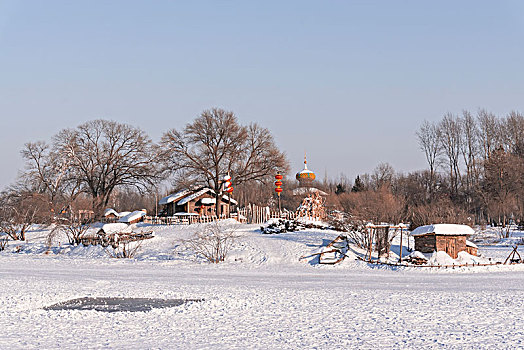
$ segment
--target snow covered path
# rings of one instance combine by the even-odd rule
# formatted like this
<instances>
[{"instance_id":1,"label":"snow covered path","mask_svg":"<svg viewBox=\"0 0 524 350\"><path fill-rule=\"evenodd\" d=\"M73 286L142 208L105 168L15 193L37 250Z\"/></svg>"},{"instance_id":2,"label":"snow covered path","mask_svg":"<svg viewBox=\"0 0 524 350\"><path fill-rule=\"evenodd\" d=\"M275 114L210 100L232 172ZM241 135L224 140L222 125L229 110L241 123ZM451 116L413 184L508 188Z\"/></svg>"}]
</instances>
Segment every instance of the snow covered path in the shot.
<instances>
[{"instance_id":1,"label":"snow covered path","mask_svg":"<svg viewBox=\"0 0 524 350\"><path fill-rule=\"evenodd\" d=\"M180 265L173 262L162 262L79 259L56 259L40 256L0 256L0 330L0 348L18 349L67 348L224 348L290 349L311 348L327 349L354 348L470 348L474 349L524 347L524 271L484 273L423 273L419 271L397 271L361 268L349 269L303 266L269 265L252 268L236 268L232 266ZM74 298L87 296L178 298L205 298L204 302L190 304L174 308L132 313L108 313L93 311L43 311L42 307Z\"/></svg>"}]
</instances>

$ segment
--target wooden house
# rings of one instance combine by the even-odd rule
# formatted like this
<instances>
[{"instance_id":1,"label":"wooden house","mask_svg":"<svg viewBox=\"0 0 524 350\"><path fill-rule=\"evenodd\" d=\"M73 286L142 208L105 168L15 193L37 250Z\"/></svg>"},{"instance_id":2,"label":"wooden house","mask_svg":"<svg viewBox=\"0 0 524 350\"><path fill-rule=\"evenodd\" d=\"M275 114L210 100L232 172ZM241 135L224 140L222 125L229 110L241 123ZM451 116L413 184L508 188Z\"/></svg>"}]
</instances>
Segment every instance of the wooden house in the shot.
<instances>
[{"instance_id":1,"label":"wooden house","mask_svg":"<svg viewBox=\"0 0 524 350\"><path fill-rule=\"evenodd\" d=\"M212 216L216 215L215 206L216 208L216 194L214 190L207 187L195 189L186 189L160 199L159 204L163 206L162 213L163 216L173 216L178 213L196 214L206 216ZM228 216L232 206L236 206L238 202L226 195L222 195L221 213Z\"/></svg>"},{"instance_id":2,"label":"wooden house","mask_svg":"<svg viewBox=\"0 0 524 350\"><path fill-rule=\"evenodd\" d=\"M436 224L432 225L421 226L412 231L411 235L415 238L415 250L425 253L431 253L435 251L443 251L445 252L454 259L457 259L459 251L467 251L466 237L474 233L472 228L466 225L446 224Z\"/></svg>"}]
</instances>

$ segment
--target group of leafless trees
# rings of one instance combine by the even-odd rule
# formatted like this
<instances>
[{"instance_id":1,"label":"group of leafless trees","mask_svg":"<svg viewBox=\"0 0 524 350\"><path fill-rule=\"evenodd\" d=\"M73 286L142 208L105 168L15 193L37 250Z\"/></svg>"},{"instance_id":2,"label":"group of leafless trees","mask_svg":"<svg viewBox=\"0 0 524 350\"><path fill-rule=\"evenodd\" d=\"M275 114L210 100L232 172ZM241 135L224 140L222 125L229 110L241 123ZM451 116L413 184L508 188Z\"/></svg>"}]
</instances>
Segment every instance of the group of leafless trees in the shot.
<instances>
[{"instance_id":1,"label":"group of leafless trees","mask_svg":"<svg viewBox=\"0 0 524 350\"><path fill-rule=\"evenodd\" d=\"M356 217L379 222L410 222L415 226L431 223L448 222L470 224L490 223L504 226L511 221L522 224L524 219L524 116L517 112L512 112L501 118L484 110L480 110L474 115L468 111L463 111L461 115L446 113L439 122L423 122L416 134L421 148L427 159L428 169L409 173L398 173L387 163L379 164L372 174L359 175L353 183L342 176L338 180L325 182L325 188L338 194L338 205Z\"/></svg>"},{"instance_id":2,"label":"group of leafless trees","mask_svg":"<svg viewBox=\"0 0 524 350\"><path fill-rule=\"evenodd\" d=\"M469 213L474 216L476 221L482 220L491 221L505 225L509 219L521 221L524 217L524 116L517 112L512 112L501 118L484 110L480 110L474 117L469 111L463 111L461 115L446 114L439 123L424 122L417 135L422 149L426 156L430 170L429 195L439 192L444 187L452 202L463 207ZM439 169L443 171L440 177L436 176Z\"/></svg>"},{"instance_id":3,"label":"group of leafless trees","mask_svg":"<svg viewBox=\"0 0 524 350\"><path fill-rule=\"evenodd\" d=\"M74 225L78 220L76 214L80 210L91 210L95 218L99 218L110 203L122 202L121 207L129 210L148 203L141 198L150 198L149 205L157 200L153 195L160 185L170 181L180 187L199 185L210 186L217 194L217 210L220 209L223 177L229 173L236 185L271 181L275 171L287 172L289 168L285 155L279 151L269 131L255 123L246 126L239 123L233 112L215 108L204 112L182 129L173 129L166 132L159 143L154 143L143 130L130 125L106 120L89 121L74 128L61 130L48 142L40 141L27 143L21 153L26 162L26 167L15 184L11 185L0 194L0 232L7 233L12 240L23 240L28 227L35 223L65 222Z\"/></svg>"},{"instance_id":4,"label":"group of leafless trees","mask_svg":"<svg viewBox=\"0 0 524 350\"><path fill-rule=\"evenodd\" d=\"M24 240L27 229L34 223L62 223L76 226L79 218L74 215L81 209L92 210L96 219L109 204L125 209L151 208L156 204L159 185L170 181L174 190L196 185L209 186L215 190L218 215L222 196L224 174L232 175L236 198L243 204L276 205L272 176L278 171L285 174L290 170L288 160L275 144L270 131L256 124L241 125L232 112L214 108L203 112L183 128L167 130L158 143L153 142L144 131L136 127L108 120L89 121L75 128L61 130L48 141L28 142L22 151L26 166L17 182L0 193L0 232L14 240ZM522 223L524 218L524 117L517 111L501 118L481 109L474 115L467 110L458 115L446 113L439 122L423 122L416 134L428 164L428 169L409 173L398 173L387 163L379 164L371 174L360 174L353 182L344 175L316 185L330 194L326 202L327 208L341 210L355 218L377 222L410 222L414 225L439 222L505 224L512 220ZM281 198L283 207L292 210L296 209L301 199L291 194L297 184L292 180L284 180L284 191Z\"/></svg>"}]
</instances>

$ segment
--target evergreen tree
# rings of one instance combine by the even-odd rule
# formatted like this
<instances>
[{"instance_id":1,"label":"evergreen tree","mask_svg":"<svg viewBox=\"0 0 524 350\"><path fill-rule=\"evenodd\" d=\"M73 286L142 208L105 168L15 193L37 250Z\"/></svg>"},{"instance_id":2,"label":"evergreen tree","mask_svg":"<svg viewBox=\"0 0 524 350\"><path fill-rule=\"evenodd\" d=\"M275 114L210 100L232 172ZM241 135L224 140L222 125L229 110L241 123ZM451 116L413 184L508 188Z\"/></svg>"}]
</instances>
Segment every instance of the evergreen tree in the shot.
<instances>
[{"instance_id":1,"label":"evergreen tree","mask_svg":"<svg viewBox=\"0 0 524 350\"><path fill-rule=\"evenodd\" d=\"M365 187L362 181L358 175L357 176L355 180L354 185L351 191L354 192L360 192L365 190Z\"/></svg>"},{"instance_id":2,"label":"evergreen tree","mask_svg":"<svg viewBox=\"0 0 524 350\"><path fill-rule=\"evenodd\" d=\"M339 195L346 192L346 186L340 183L336 185L335 194Z\"/></svg>"}]
</instances>

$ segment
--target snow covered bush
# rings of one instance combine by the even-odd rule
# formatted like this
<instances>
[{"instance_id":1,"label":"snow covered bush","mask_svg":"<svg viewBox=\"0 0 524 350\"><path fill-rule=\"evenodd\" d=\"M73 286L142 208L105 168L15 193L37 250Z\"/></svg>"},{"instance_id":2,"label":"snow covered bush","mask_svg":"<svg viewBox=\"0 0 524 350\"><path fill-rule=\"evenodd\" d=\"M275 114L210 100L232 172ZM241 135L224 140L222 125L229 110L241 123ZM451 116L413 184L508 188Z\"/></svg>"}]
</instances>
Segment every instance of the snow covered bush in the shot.
<instances>
[{"instance_id":1,"label":"snow covered bush","mask_svg":"<svg viewBox=\"0 0 524 350\"><path fill-rule=\"evenodd\" d=\"M120 242L116 248L112 246L112 249L105 248L105 250L109 255L110 257L115 258L135 258L140 249L143 241L136 241L134 242Z\"/></svg>"},{"instance_id":2,"label":"snow covered bush","mask_svg":"<svg viewBox=\"0 0 524 350\"><path fill-rule=\"evenodd\" d=\"M216 263L223 262L234 243L240 237L233 226L218 222L212 222L214 223L200 225L192 232L191 237L182 241L184 247L196 255L204 258L211 263Z\"/></svg>"},{"instance_id":3,"label":"snow covered bush","mask_svg":"<svg viewBox=\"0 0 524 350\"><path fill-rule=\"evenodd\" d=\"M67 220L56 226L49 232L47 239L48 245L51 245L52 241L58 236L62 235L66 237L70 245L79 245L83 236L88 230L91 226L89 224L85 224L78 218L73 218Z\"/></svg>"},{"instance_id":4,"label":"snow covered bush","mask_svg":"<svg viewBox=\"0 0 524 350\"><path fill-rule=\"evenodd\" d=\"M507 225L509 226L500 226L496 228L496 231L499 238L502 239L510 238L511 236L511 226Z\"/></svg>"},{"instance_id":5,"label":"snow covered bush","mask_svg":"<svg viewBox=\"0 0 524 350\"><path fill-rule=\"evenodd\" d=\"M348 239L359 247L365 249L369 248L370 239L372 238L367 230L364 222L360 220L354 220L349 217L339 218L330 217L329 223L336 229L334 230L345 232Z\"/></svg>"}]
</instances>

